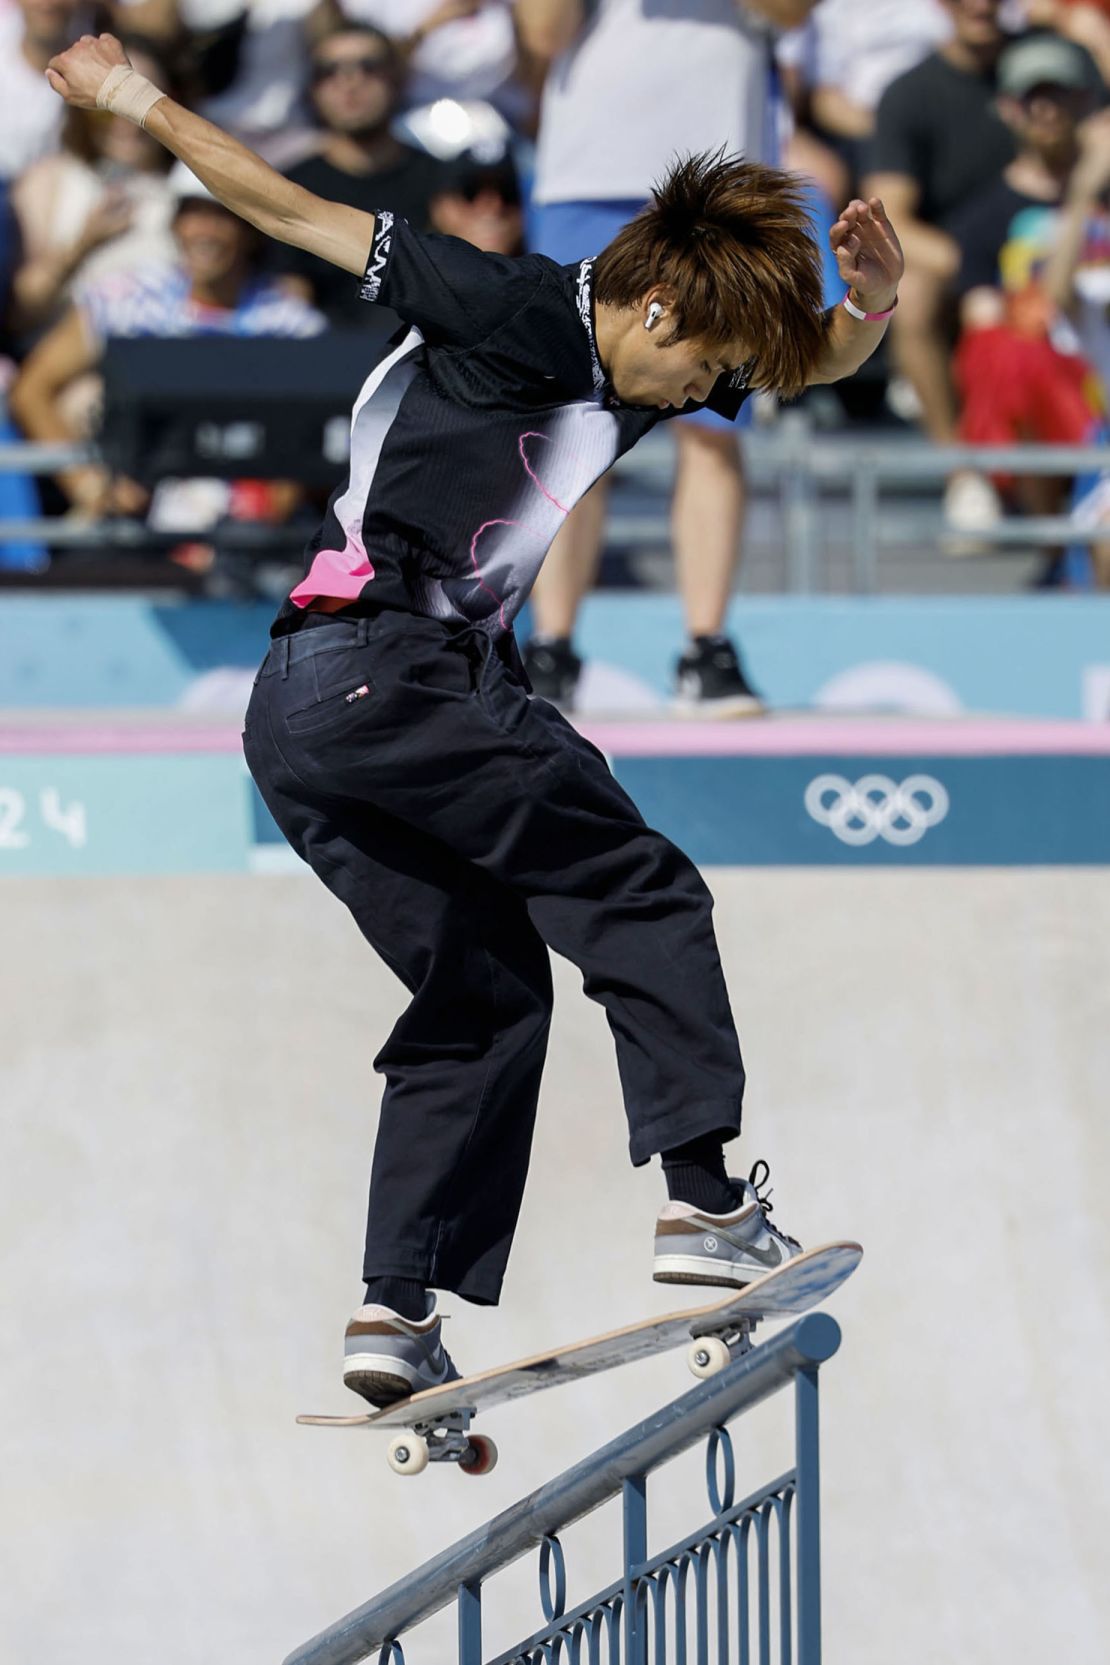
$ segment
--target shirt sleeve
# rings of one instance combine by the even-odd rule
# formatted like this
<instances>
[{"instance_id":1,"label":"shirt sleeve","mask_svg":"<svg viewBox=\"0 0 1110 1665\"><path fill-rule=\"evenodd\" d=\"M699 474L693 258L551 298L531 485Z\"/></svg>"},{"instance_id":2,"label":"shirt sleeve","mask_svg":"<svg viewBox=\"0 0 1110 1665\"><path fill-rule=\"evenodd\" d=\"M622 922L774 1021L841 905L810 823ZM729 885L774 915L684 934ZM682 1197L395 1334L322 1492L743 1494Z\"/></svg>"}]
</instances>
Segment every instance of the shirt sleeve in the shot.
<instances>
[{"instance_id":1,"label":"shirt sleeve","mask_svg":"<svg viewBox=\"0 0 1110 1665\"><path fill-rule=\"evenodd\" d=\"M751 393L751 378L754 362L746 362L734 370L724 372L718 379L706 400L699 404L690 401L684 411L692 411L702 408L708 408L724 418L734 421Z\"/></svg>"},{"instance_id":2,"label":"shirt sleeve","mask_svg":"<svg viewBox=\"0 0 1110 1665\"><path fill-rule=\"evenodd\" d=\"M548 263L540 256L507 257L485 253L458 238L416 232L409 223L384 210L376 213L374 236L359 292L363 300L388 306L406 322L417 326L429 341L457 347L476 346L532 301L544 280Z\"/></svg>"}]
</instances>

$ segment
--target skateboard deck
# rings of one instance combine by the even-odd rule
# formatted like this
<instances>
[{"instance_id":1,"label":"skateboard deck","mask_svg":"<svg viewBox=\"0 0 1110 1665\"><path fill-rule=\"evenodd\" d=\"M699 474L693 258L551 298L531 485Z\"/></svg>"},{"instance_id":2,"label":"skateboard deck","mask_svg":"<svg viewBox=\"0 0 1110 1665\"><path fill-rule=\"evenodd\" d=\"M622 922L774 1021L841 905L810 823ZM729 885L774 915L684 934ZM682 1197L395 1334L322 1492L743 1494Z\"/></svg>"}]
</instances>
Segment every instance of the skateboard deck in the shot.
<instances>
[{"instance_id":1,"label":"skateboard deck","mask_svg":"<svg viewBox=\"0 0 1110 1665\"><path fill-rule=\"evenodd\" d=\"M837 1242L811 1249L753 1282L710 1303L651 1318L429 1389L376 1410L346 1415L301 1415L296 1418L300 1425L339 1428L409 1429L418 1433L450 1428L464 1435L472 1415L496 1405L691 1343L689 1364L696 1375L709 1375L729 1362L730 1351L747 1350L752 1329L763 1319L801 1314L820 1304L853 1273L864 1251L856 1242ZM458 1456L450 1439L442 1456ZM717 1338L717 1344L702 1342L702 1338Z\"/></svg>"}]
</instances>

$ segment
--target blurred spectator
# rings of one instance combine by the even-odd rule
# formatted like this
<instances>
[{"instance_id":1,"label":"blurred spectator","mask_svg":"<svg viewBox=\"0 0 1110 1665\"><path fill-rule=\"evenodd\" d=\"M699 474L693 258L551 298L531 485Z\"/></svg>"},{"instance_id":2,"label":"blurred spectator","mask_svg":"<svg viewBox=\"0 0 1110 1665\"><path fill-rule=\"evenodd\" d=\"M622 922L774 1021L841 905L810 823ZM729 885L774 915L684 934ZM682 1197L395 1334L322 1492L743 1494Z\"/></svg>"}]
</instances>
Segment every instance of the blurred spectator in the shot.
<instances>
[{"instance_id":1,"label":"blurred spectator","mask_svg":"<svg viewBox=\"0 0 1110 1665\"><path fill-rule=\"evenodd\" d=\"M319 196L370 212L388 208L420 229L427 228L430 199L439 179L440 163L398 141L390 131L403 79L403 63L393 43L375 27L350 25L317 41L310 56L311 102L323 134L320 152L288 169L286 176ZM367 307L359 298L357 282L339 268L302 251L283 245L271 255L275 269L292 277L335 326L357 329L366 327Z\"/></svg>"},{"instance_id":2,"label":"blurred spectator","mask_svg":"<svg viewBox=\"0 0 1110 1665\"><path fill-rule=\"evenodd\" d=\"M1052 30L1081 45L1090 53L1104 82L1110 84L1110 0L1029 0L1025 10L1025 19L1031 26Z\"/></svg>"},{"instance_id":3,"label":"blurred spectator","mask_svg":"<svg viewBox=\"0 0 1110 1665\"><path fill-rule=\"evenodd\" d=\"M999 21L1000 0L944 0L954 26L952 39L886 88L878 108L872 173L865 183L865 195L880 195L902 241L907 265L888 339L895 365L915 392L926 433L938 443L952 443L956 432L955 401L948 370L951 337L947 313L952 284L960 265L960 250L950 228L959 210L985 185L995 179L1014 154L1014 140L995 107L996 65L1005 40Z\"/></svg>"},{"instance_id":4,"label":"blurred spectator","mask_svg":"<svg viewBox=\"0 0 1110 1665\"><path fill-rule=\"evenodd\" d=\"M952 19L941 0L821 0L809 21L780 44L778 55L786 78L800 77L808 89L808 118L816 133L832 142L849 166L849 186L854 187L867 166L867 145L873 134L879 101L889 84L917 64L952 35Z\"/></svg>"},{"instance_id":5,"label":"blurred spectator","mask_svg":"<svg viewBox=\"0 0 1110 1665\"><path fill-rule=\"evenodd\" d=\"M538 57L552 59L543 95L536 166L534 247L564 265L599 253L648 200L653 183L675 153L723 149L773 160L772 26L797 26L817 0L756 0L742 8L732 0L692 0L682 7L649 5L640 0L516 0L522 44ZM672 510L672 536L689 640L676 668L676 694L685 707L737 715L762 709L723 626L740 552L746 490L736 426L705 410L672 423L678 454ZM535 690L562 705L572 705L582 665L571 641L579 607L595 578L600 558L607 490L603 480L575 507L557 537L533 589L535 629L524 659Z\"/></svg>"},{"instance_id":6,"label":"blurred spectator","mask_svg":"<svg viewBox=\"0 0 1110 1665\"><path fill-rule=\"evenodd\" d=\"M1099 98L1097 69L1087 53L1072 41L1041 34L1009 46L999 63L999 107L1018 140L1018 154L996 181L968 203L953 228L964 249L960 277L962 334L956 357L956 379L962 398L960 437L973 444L1094 443L1104 432L1110 374L1110 217L1103 199L1110 180L1110 119L1105 114L1084 123ZM955 476L948 505L952 523L969 533L992 523L1001 510L995 490L982 475ZM1014 483L1020 503L1032 513L1051 514L1060 508L1062 482L1031 475Z\"/></svg>"},{"instance_id":7,"label":"blurred spectator","mask_svg":"<svg viewBox=\"0 0 1110 1665\"><path fill-rule=\"evenodd\" d=\"M278 167L293 154L303 154L307 127L302 108L307 26L315 0L180 0L179 13L187 44L186 59L193 88L187 102L201 114L251 144Z\"/></svg>"},{"instance_id":8,"label":"blurred spectator","mask_svg":"<svg viewBox=\"0 0 1110 1665\"><path fill-rule=\"evenodd\" d=\"M444 166L440 183L431 202L431 223L434 230L463 239L484 252L511 256L523 253L523 211L519 179L508 151L498 160L487 160L469 153Z\"/></svg>"},{"instance_id":9,"label":"blurred spectator","mask_svg":"<svg viewBox=\"0 0 1110 1665\"><path fill-rule=\"evenodd\" d=\"M41 511L36 482L31 476L4 472L0 474L0 522L36 518ZM0 317L6 313L12 275L18 256L18 234L14 216L9 205L7 187L0 182ZM0 572L25 572L42 570L48 563L48 553L44 546L28 542L0 540ZM14 367L8 359L0 359L0 444L16 443L20 438L8 417L6 388Z\"/></svg>"},{"instance_id":10,"label":"blurred spectator","mask_svg":"<svg viewBox=\"0 0 1110 1665\"><path fill-rule=\"evenodd\" d=\"M33 440L62 442L87 438L92 423L80 428L66 407L66 391L98 365L108 336L185 336L214 333L242 336L308 337L324 329L324 318L259 272L260 241L253 229L209 196L201 183L179 163L170 175L177 202L173 229L179 255L175 265L118 273L80 290L70 308L28 357L12 389L10 408L27 436ZM102 466L89 464L63 471L58 481L73 507L89 514L142 512L149 495L132 480L110 478ZM152 520L165 522L176 482L158 487ZM229 500L235 489L226 482L213 482Z\"/></svg>"},{"instance_id":11,"label":"blurred spectator","mask_svg":"<svg viewBox=\"0 0 1110 1665\"><path fill-rule=\"evenodd\" d=\"M282 0L180 0L181 21L189 34L202 92L194 101L201 114L249 141L279 167L304 146L303 67L306 51L337 30L364 25L379 29L395 42L400 70L397 93L404 107L443 98L491 98L506 105L506 114L518 115L522 96L514 81L516 46L509 0Z\"/></svg>"},{"instance_id":12,"label":"blurred spectator","mask_svg":"<svg viewBox=\"0 0 1110 1665\"><path fill-rule=\"evenodd\" d=\"M44 73L49 59L69 45L81 33L79 0L16 0L16 4L0 12L0 180L10 181L34 161L57 147L65 114L65 106L48 85Z\"/></svg>"},{"instance_id":13,"label":"blurred spectator","mask_svg":"<svg viewBox=\"0 0 1110 1665\"><path fill-rule=\"evenodd\" d=\"M21 331L37 328L57 314L75 282L93 283L110 273L173 260L174 248L171 226L174 203L165 178L173 157L138 126L118 116L68 107L61 137L61 150L32 164L13 185L12 202L19 223L23 258L13 278L14 324ZM134 69L165 88L168 78L167 66L140 43L125 42Z\"/></svg>"},{"instance_id":14,"label":"blurred spectator","mask_svg":"<svg viewBox=\"0 0 1110 1665\"><path fill-rule=\"evenodd\" d=\"M518 54L511 0L342 0L342 9L350 19L374 24L396 41L405 58L408 73L403 100L405 107L428 105L444 98L492 103L514 126L524 123L530 99L515 78Z\"/></svg>"}]
</instances>

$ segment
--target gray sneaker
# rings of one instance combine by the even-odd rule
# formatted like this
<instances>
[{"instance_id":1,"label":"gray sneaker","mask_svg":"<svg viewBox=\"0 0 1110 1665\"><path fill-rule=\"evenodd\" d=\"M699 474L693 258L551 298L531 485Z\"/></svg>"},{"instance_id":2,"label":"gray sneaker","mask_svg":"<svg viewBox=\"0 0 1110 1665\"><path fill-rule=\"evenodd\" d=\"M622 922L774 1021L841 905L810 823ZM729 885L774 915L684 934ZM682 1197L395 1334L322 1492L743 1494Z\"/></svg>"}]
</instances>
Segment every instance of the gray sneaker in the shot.
<instances>
[{"instance_id":1,"label":"gray sneaker","mask_svg":"<svg viewBox=\"0 0 1110 1665\"><path fill-rule=\"evenodd\" d=\"M730 1181L741 1193L741 1202L733 1212L716 1216L676 1200L667 1203L657 1216L653 1278L655 1282L743 1287L802 1253L802 1245L770 1223L770 1190L761 1195L758 1188L770 1176L767 1163L756 1162L747 1181L736 1179Z\"/></svg>"},{"instance_id":2,"label":"gray sneaker","mask_svg":"<svg viewBox=\"0 0 1110 1665\"><path fill-rule=\"evenodd\" d=\"M407 1320L385 1305L363 1305L351 1318L346 1328L343 1379L346 1386L379 1407L459 1378L459 1374L441 1342L441 1319L436 1311L434 1300L429 1296L427 1317L420 1321Z\"/></svg>"}]
</instances>

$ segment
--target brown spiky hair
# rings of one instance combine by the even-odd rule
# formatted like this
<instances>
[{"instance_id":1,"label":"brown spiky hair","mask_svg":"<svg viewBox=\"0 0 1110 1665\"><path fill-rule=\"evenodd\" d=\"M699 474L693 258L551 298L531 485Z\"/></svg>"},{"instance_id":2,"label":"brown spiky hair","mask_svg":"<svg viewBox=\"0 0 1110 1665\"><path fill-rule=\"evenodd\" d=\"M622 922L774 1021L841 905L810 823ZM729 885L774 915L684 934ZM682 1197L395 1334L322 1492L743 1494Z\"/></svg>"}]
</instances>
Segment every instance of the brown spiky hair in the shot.
<instances>
[{"instance_id":1,"label":"brown spiky hair","mask_svg":"<svg viewBox=\"0 0 1110 1665\"><path fill-rule=\"evenodd\" d=\"M741 342L752 359L752 386L794 396L807 384L826 344L827 320L824 305L820 255L804 197L804 183L794 175L723 152L707 152L677 158L653 191L653 199L605 248L594 263L596 301L620 307L634 307L654 286L666 286L674 295L670 341L697 339L718 350Z\"/></svg>"}]
</instances>

